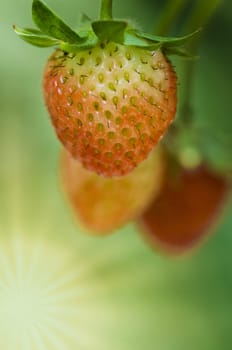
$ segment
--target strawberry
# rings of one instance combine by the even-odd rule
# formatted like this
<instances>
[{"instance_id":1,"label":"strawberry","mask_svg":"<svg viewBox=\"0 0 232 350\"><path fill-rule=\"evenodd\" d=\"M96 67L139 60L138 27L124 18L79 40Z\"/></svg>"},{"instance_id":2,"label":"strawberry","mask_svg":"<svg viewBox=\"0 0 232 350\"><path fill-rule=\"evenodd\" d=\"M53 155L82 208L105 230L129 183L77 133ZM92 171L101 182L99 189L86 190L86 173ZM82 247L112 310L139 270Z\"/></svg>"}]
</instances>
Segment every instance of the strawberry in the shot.
<instances>
[{"instance_id":1,"label":"strawberry","mask_svg":"<svg viewBox=\"0 0 232 350\"><path fill-rule=\"evenodd\" d=\"M41 47L56 46L56 50L49 59L45 69L43 85L45 101L58 138L74 158L80 161L86 168L106 177L119 176L127 174L147 157L151 151L163 136L172 122L176 111L177 97L176 76L171 64L165 55L172 54L186 55L181 46L192 37L195 33L179 38L168 38L151 35L139 31L126 21L112 20L112 0L102 0L100 20L90 22L80 29L78 33L74 31L57 16L42 2L38 0L34 0L32 8L33 19L39 30L14 28L19 36L31 44Z\"/></svg>"},{"instance_id":2,"label":"strawberry","mask_svg":"<svg viewBox=\"0 0 232 350\"><path fill-rule=\"evenodd\" d=\"M44 84L44 92L46 104L58 137L69 152L87 168L105 176L120 176L128 173L138 164L147 157L150 152L160 139L174 118L176 107L176 79L173 69L161 51L151 52L135 48L127 48L121 45L110 43L105 45L98 46L88 51L70 55L58 50L52 55L45 69Z\"/></svg>"},{"instance_id":3,"label":"strawberry","mask_svg":"<svg viewBox=\"0 0 232 350\"><path fill-rule=\"evenodd\" d=\"M177 176L167 176L159 195L141 217L140 222L144 230L145 237L152 246L155 245L165 252L172 254L180 254L196 246L211 230L219 217L224 204L229 187L226 179L212 172L205 166L201 166L194 170L189 170L181 168Z\"/></svg>"},{"instance_id":4,"label":"strawberry","mask_svg":"<svg viewBox=\"0 0 232 350\"><path fill-rule=\"evenodd\" d=\"M87 170L66 151L62 152L61 163L61 177L63 189L72 207L75 214L84 225L88 229L98 234L105 234L125 224L142 213L159 192L163 175L163 153L158 146L145 161L129 174L125 176L117 178L105 178Z\"/></svg>"}]
</instances>

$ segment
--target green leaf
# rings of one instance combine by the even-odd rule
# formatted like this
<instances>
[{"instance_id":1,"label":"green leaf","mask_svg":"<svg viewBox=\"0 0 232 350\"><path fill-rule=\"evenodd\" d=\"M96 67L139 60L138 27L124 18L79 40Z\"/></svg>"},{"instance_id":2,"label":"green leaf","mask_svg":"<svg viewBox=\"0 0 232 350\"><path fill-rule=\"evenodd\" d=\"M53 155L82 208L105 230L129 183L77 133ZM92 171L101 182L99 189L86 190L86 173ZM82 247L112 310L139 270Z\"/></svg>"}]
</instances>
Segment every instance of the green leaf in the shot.
<instances>
[{"instance_id":1,"label":"green leaf","mask_svg":"<svg viewBox=\"0 0 232 350\"><path fill-rule=\"evenodd\" d=\"M124 37L127 26L127 22L123 21L105 20L101 21L96 21L92 23L92 28L97 37L101 40L108 40L121 44L125 43L124 42Z\"/></svg>"},{"instance_id":2,"label":"green leaf","mask_svg":"<svg viewBox=\"0 0 232 350\"><path fill-rule=\"evenodd\" d=\"M129 30L125 32L124 45L138 47L150 50L157 50L161 47L161 43L157 42L158 43L151 43L151 41L146 40L148 39L141 38L134 34L133 30Z\"/></svg>"},{"instance_id":3,"label":"green leaf","mask_svg":"<svg viewBox=\"0 0 232 350\"><path fill-rule=\"evenodd\" d=\"M83 13L81 14L80 23L83 24L90 24L92 20L91 19L87 14Z\"/></svg>"},{"instance_id":4,"label":"green leaf","mask_svg":"<svg viewBox=\"0 0 232 350\"><path fill-rule=\"evenodd\" d=\"M79 43L83 42L86 38L82 38L67 25L42 2L38 0L33 0L32 11L32 16L35 23L42 32L48 36L70 43Z\"/></svg>"},{"instance_id":5,"label":"green leaf","mask_svg":"<svg viewBox=\"0 0 232 350\"><path fill-rule=\"evenodd\" d=\"M49 47L56 46L60 43L59 42L58 40L45 35L39 31L35 29L27 29L29 28L22 29L18 27L14 26L13 27L13 28L17 35L19 35L20 38L29 43L35 46L42 47Z\"/></svg>"},{"instance_id":6,"label":"green leaf","mask_svg":"<svg viewBox=\"0 0 232 350\"><path fill-rule=\"evenodd\" d=\"M201 30L200 28L192 33L181 37L166 37L158 36L146 33L141 32L136 30L134 30L135 35L139 37L140 38L146 39L150 41L155 43L158 42L162 43L162 46L165 47L171 47L182 46L192 39L194 36L198 34Z\"/></svg>"},{"instance_id":7,"label":"green leaf","mask_svg":"<svg viewBox=\"0 0 232 350\"><path fill-rule=\"evenodd\" d=\"M84 43L76 44L72 44L66 43L64 42L60 44L60 48L65 51L68 52L73 53L81 51L90 49L98 45L98 38L93 34L95 33L88 33L88 38Z\"/></svg>"}]
</instances>

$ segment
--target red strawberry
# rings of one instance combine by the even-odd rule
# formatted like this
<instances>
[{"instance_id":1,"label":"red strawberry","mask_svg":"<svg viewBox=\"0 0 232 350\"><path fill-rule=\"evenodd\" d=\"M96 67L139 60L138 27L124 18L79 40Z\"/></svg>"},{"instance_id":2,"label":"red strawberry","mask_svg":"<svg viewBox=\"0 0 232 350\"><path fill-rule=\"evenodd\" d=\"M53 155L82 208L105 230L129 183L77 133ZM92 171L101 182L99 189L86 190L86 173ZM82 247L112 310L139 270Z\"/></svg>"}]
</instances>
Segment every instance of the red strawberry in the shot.
<instances>
[{"instance_id":1,"label":"red strawberry","mask_svg":"<svg viewBox=\"0 0 232 350\"><path fill-rule=\"evenodd\" d=\"M161 185L163 174L163 154L159 147L149 157L133 171L129 174L123 177L110 179L98 175L85 169L80 162L72 158L68 152L63 152L61 162L62 186L70 202L75 214L87 229L97 233L104 234L109 232L121 226L141 214L150 203L153 198L157 196Z\"/></svg>"},{"instance_id":2,"label":"red strawberry","mask_svg":"<svg viewBox=\"0 0 232 350\"><path fill-rule=\"evenodd\" d=\"M87 168L105 176L117 176L127 174L138 164L145 159L166 131L174 117L176 109L176 78L170 63L160 51L151 52L135 48L127 48L121 45L111 43L72 55L68 55L59 50L54 53L48 62L45 72L44 81L44 93L46 102L54 127L59 138L67 150Z\"/></svg>"},{"instance_id":3,"label":"red strawberry","mask_svg":"<svg viewBox=\"0 0 232 350\"><path fill-rule=\"evenodd\" d=\"M58 48L48 61L45 71L43 85L46 104L58 137L67 150L88 169L108 177L125 175L145 159L167 130L175 116L177 100L176 91L176 76L166 54L178 54L182 56L186 54L181 46L192 37L195 33L179 38L166 38L140 32L125 21L112 20L112 0L101 0L101 19L89 23L77 33L69 27L42 2L38 0L33 0L32 13L33 19L39 30L14 28L18 35L29 43L42 47L54 46Z\"/></svg>"},{"instance_id":4,"label":"red strawberry","mask_svg":"<svg viewBox=\"0 0 232 350\"><path fill-rule=\"evenodd\" d=\"M146 239L153 245L170 254L179 254L192 248L205 237L217 221L228 193L228 182L222 177L213 173L206 167L202 166L194 170L187 170L182 168L178 176L173 178L170 176L166 178L159 196L154 200L152 204L142 216L141 221Z\"/></svg>"}]
</instances>

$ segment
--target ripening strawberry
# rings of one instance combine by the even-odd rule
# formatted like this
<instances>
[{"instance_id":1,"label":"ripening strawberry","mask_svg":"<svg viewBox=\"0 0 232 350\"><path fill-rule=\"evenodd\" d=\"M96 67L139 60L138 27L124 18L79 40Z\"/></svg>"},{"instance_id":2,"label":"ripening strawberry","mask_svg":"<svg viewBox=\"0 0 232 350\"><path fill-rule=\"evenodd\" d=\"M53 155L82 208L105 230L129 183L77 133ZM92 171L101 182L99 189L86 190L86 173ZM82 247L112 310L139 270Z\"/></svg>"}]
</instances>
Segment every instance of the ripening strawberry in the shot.
<instances>
[{"instance_id":1,"label":"ripening strawberry","mask_svg":"<svg viewBox=\"0 0 232 350\"><path fill-rule=\"evenodd\" d=\"M145 161L129 174L125 176L117 178L105 178L87 170L66 151L62 152L61 165L61 173L62 187L70 203L75 215L84 226L86 228L97 234L106 234L120 227L141 214L158 194L161 186L164 168L163 157L163 153L158 146Z\"/></svg>"},{"instance_id":2,"label":"ripening strawberry","mask_svg":"<svg viewBox=\"0 0 232 350\"><path fill-rule=\"evenodd\" d=\"M77 33L70 28L42 2L38 0L34 0L32 8L33 19L39 30L14 28L18 35L29 43L42 47L55 46L56 50L49 59L45 69L43 84L44 98L56 133L59 139L72 156L82 163L84 167L106 177L119 176L127 174L147 157L151 151L163 136L174 119L177 101L177 91L176 76L171 64L165 55L175 53L183 56L185 53L181 46L193 36L193 34L179 38L169 38L159 37L141 32L125 21L112 20L112 1L102 0L100 20L86 23Z\"/></svg>"},{"instance_id":3,"label":"ripening strawberry","mask_svg":"<svg viewBox=\"0 0 232 350\"><path fill-rule=\"evenodd\" d=\"M135 48L127 48L118 44L111 43L104 45L100 45L87 51L69 55L59 50L54 53L50 59L45 70L44 83L44 93L46 104L58 137L68 151L88 169L96 172L105 176L120 176L128 173L148 156L150 152L158 142L173 120L176 109L176 77L171 65L160 50L151 52Z\"/></svg>"},{"instance_id":4,"label":"ripening strawberry","mask_svg":"<svg viewBox=\"0 0 232 350\"><path fill-rule=\"evenodd\" d=\"M229 188L226 179L212 172L204 166L202 166L194 170L181 169L177 176L167 176L159 195L141 217L140 222L143 228L143 234L147 241L152 245L169 254L181 254L195 247L198 243L204 239L216 224L225 203Z\"/></svg>"}]
</instances>

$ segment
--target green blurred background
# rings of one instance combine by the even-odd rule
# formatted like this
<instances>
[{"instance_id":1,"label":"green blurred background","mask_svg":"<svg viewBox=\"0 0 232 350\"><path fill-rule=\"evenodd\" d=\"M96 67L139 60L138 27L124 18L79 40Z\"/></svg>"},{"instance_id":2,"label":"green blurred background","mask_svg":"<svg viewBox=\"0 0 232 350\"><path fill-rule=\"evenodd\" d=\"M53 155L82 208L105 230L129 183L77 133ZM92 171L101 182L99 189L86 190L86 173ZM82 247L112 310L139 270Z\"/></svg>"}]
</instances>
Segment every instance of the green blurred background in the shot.
<instances>
[{"instance_id":1,"label":"green blurred background","mask_svg":"<svg viewBox=\"0 0 232 350\"><path fill-rule=\"evenodd\" d=\"M21 276L29 267L33 254L24 253L23 244L28 247L41 240L45 252L38 264L40 277L58 259L56 254L45 246L63 250L74 257L71 266L59 267L59 275L54 271L54 276L62 280L62 287L66 292L56 318L63 318L63 323L50 329L53 336L44 340L45 331L38 330L38 334L28 340L23 339L18 348L23 350L84 349L94 350L103 349L137 350L146 349L173 350L230 350L232 341L232 205L228 206L220 227L207 243L193 254L180 259L175 259L152 252L144 243L133 224L104 239L89 237L83 234L74 222L60 190L58 170L60 146L54 135L42 98L41 83L43 68L51 50L32 47L17 38L12 29L12 24L31 27L31 0L0 0L0 27L1 39L0 70L0 152L1 156L0 175L0 297L2 292L6 269L11 269L10 255L12 259L12 275L19 276L17 261L5 247L21 240L21 253L14 254L21 257ZM232 129L231 106L232 51L231 47L232 27L232 1L223 2L204 31L195 72L192 98L197 123L205 126L204 151L211 163L223 169L231 168L232 160ZM119 17L132 18L147 31L151 31L158 22L165 1L143 0L115 0L115 15ZM81 11L92 17L97 17L99 0L47 0L47 4L59 13L75 27ZM196 1L188 1L188 5L172 31L175 35ZM70 269L76 269L77 273L72 276L72 288L60 275L69 276ZM4 338L0 329L0 347L5 350L12 349ZM74 311L73 319L63 317L66 308ZM181 71L182 60L175 59L177 71ZM79 288L89 291L78 298ZM4 321L0 308L0 328ZM74 293L68 295L69 286Z\"/></svg>"}]
</instances>

